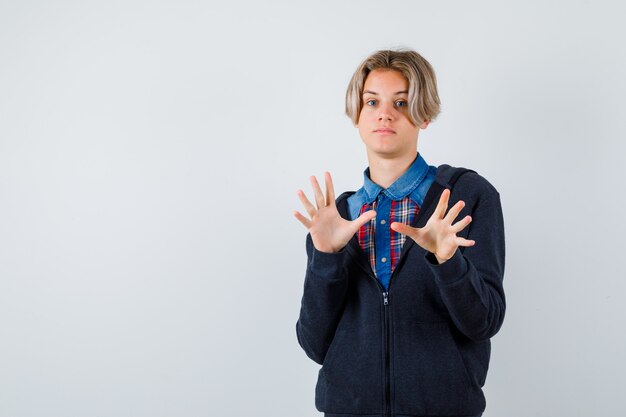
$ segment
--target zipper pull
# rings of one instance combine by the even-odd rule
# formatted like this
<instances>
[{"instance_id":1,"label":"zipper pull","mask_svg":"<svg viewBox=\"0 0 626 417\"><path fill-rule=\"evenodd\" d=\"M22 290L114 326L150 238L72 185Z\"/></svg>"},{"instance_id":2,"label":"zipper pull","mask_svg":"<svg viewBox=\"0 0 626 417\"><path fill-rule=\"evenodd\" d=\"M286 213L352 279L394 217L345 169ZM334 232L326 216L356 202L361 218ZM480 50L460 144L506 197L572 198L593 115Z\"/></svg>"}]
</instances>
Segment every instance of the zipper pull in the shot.
<instances>
[{"instance_id":1,"label":"zipper pull","mask_svg":"<svg viewBox=\"0 0 626 417\"><path fill-rule=\"evenodd\" d=\"M384 304L385 306L389 304L388 299L388 292L383 292Z\"/></svg>"}]
</instances>

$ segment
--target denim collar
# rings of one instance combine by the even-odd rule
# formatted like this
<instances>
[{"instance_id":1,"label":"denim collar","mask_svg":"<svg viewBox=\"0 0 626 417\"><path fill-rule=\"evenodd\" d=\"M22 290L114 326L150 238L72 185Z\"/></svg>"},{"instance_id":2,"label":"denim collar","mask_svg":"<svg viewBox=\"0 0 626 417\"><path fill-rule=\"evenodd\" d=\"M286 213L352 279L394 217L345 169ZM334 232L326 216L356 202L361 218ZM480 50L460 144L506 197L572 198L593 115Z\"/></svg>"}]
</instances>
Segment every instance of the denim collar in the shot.
<instances>
[{"instance_id":1,"label":"denim collar","mask_svg":"<svg viewBox=\"0 0 626 417\"><path fill-rule=\"evenodd\" d=\"M365 202L371 204L377 197L380 192L384 193L392 200L401 200L411 193L426 176L430 168L419 152L415 159L405 173L400 177L386 189L375 183L370 178L370 171L369 167L364 170L364 184L363 188L365 192Z\"/></svg>"},{"instance_id":2,"label":"denim collar","mask_svg":"<svg viewBox=\"0 0 626 417\"><path fill-rule=\"evenodd\" d=\"M353 220L358 217L361 209L364 204L372 204L382 192L387 198L398 201L408 196L420 207L423 203L426 195L430 187L435 180L438 169L436 166L429 166L419 153L416 158L404 174L399 178L386 190L372 181L369 176L369 168L364 171L364 185L355 192L350 195L347 200L347 207L349 219Z\"/></svg>"}]
</instances>

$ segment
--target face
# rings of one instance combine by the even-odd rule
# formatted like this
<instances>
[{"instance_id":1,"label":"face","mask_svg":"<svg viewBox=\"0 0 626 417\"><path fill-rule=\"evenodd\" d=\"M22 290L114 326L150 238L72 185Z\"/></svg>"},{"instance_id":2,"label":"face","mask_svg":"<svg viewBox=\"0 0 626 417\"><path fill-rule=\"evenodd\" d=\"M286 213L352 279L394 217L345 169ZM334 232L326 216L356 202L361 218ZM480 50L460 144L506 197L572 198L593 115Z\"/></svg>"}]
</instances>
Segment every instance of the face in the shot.
<instances>
[{"instance_id":1,"label":"face","mask_svg":"<svg viewBox=\"0 0 626 417\"><path fill-rule=\"evenodd\" d=\"M394 70L376 69L369 73L364 84L362 100L362 107L357 125L361 137L369 154L387 159L391 159L409 155L415 156L419 130L427 128L428 122L424 122L418 126L413 125L408 116L408 80L399 72Z\"/></svg>"}]
</instances>

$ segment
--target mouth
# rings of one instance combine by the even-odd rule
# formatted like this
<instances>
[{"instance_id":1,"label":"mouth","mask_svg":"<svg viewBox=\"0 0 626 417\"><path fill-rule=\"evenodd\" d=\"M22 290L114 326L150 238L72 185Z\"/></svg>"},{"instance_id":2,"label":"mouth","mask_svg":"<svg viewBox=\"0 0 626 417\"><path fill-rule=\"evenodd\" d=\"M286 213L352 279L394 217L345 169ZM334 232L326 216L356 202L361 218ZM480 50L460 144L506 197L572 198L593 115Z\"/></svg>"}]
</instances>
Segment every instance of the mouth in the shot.
<instances>
[{"instance_id":1,"label":"mouth","mask_svg":"<svg viewBox=\"0 0 626 417\"><path fill-rule=\"evenodd\" d=\"M393 134L397 133L392 129L388 128L379 128L374 131L375 133L384 134Z\"/></svg>"}]
</instances>

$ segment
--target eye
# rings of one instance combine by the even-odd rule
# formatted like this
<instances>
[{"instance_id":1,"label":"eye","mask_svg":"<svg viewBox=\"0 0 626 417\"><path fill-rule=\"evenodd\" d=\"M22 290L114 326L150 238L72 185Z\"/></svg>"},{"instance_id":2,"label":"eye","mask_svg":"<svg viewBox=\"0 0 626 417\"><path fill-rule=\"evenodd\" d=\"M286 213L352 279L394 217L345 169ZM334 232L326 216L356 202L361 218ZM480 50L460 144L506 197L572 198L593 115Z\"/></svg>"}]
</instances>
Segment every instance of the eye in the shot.
<instances>
[{"instance_id":1,"label":"eye","mask_svg":"<svg viewBox=\"0 0 626 417\"><path fill-rule=\"evenodd\" d=\"M399 100L395 102L398 107L405 107L407 106L407 102L403 100Z\"/></svg>"},{"instance_id":2,"label":"eye","mask_svg":"<svg viewBox=\"0 0 626 417\"><path fill-rule=\"evenodd\" d=\"M368 106L372 106L375 105L376 100L372 99L368 99L370 100L366 100L365 104Z\"/></svg>"}]
</instances>

